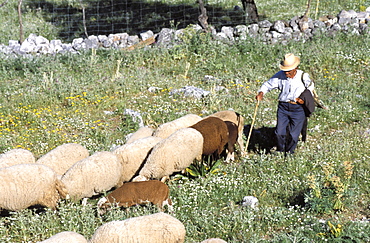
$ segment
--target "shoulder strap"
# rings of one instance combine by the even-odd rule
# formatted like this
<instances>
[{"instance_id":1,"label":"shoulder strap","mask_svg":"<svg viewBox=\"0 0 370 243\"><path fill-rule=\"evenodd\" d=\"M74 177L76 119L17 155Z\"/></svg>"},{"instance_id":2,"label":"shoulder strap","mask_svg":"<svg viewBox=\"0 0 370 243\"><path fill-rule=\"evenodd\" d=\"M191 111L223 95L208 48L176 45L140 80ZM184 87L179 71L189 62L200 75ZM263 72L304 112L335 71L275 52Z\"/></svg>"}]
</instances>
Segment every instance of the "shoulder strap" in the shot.
<instances>
[{"instance_id":1,"label":"shoulder strap","mask_svg":"<svg viewBox=\"0 0 370 243\"><path fill-rule=\"evenodd\" d=\"M302 82L305 88L307 88L304 82L303 78L304 72L302 72L301 79Z\"/></svg>"},{"instance_id":2,"label":"shoulder strap","mask_svg":"<svg viewBox=\"0 0 370 243\"><path fill-rule=\"evenodd\" d=\"M303 79L303 75L306 73L302 72L301 79L302 82L305 88L307 88L312 84L313 80L311 80L310 84L306 87L305 83Z\"/></svg>"}]
</instances>

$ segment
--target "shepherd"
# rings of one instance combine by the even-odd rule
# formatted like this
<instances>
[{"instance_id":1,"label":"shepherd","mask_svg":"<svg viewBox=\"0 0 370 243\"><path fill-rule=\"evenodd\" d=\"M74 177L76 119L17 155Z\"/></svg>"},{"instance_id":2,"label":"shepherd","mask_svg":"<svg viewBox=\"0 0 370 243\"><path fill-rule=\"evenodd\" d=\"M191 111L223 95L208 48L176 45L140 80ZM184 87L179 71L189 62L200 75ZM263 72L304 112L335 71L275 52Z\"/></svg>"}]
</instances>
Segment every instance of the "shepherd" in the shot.
<instances>
[{"instance_id":1,"label":"shepherd","mask_svg":"<svg viewBox=\"0 0 370 243\"><path fill-rule=\"evenodd\" d=\"M279 89L280 93L278 99L279 100L277 112L277 124L275 133L277 140L277 152L284 152L284 155L293 154L297 146L300 133L304 124L307 120L303 105L305 100L299 98L306 88L312 93L314 89L314 84L311 80L308 73L304 73L303 71L298 69L300 62L300 58L292 53L288 53L284 57L280 64L280 70L268 80L263 83L258 91L256 98L257 101L262 101L264 94L274 89Z\"/></svg>"}]
</instances>

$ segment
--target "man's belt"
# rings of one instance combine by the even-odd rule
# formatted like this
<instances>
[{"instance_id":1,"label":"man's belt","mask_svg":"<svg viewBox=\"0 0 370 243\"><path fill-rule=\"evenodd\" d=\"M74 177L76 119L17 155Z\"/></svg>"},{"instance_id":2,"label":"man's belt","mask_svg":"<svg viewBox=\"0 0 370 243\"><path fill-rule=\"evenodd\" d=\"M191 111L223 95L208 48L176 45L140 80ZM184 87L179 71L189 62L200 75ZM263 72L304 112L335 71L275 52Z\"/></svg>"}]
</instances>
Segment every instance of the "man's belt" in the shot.
<instances>
[{"instance_id":1,"label":"man's belt","mask_svg":"<svg viewBox=\"0 0 370 243\"><path fill-rule=\"evenodd\" d=\"M299 103L292 101L283 102L285 101L280 101L278 102L284 103L297 104Z\"/></svg>"},{"instance_id":2,"label":"man's belt","mask_svg":"<svg viewBox=\"0 0 370 243\"><path fill-rule=\"evenodd\" d=\"M296 102L292 101L288 101L288 103L293 104L299 104Z\"/></svg>"}]
</instances>

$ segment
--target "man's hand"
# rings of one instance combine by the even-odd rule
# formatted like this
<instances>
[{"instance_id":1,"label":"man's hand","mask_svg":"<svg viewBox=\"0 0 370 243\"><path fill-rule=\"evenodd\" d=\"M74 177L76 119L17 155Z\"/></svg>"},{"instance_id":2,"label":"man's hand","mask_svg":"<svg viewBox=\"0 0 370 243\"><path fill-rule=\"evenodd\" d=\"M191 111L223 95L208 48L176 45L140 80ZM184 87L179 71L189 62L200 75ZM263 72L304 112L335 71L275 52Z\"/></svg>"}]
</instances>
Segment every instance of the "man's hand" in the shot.
<instances>
[{"instance_id":1,"label":"man's hand","mask_svg":"<svg viewBox=\"0 0 370 243\"><path fill-rule=\"evenodd\" d=\"M258 101L262 101L263 99L263 94L264 96L263 92L259 92L257 96L256 97L257 102Z\"/></svg>"},{"instance_id":2,"label":"man's hand","mask_svg":"<svg viewBox=\"0 0 370 243\"><path fill-rule=\"evenodd\" d=\"M304 100L300 99L301 98L296 98L296 102L300 104L304 104Z\"/></svg>"}]
</instances>

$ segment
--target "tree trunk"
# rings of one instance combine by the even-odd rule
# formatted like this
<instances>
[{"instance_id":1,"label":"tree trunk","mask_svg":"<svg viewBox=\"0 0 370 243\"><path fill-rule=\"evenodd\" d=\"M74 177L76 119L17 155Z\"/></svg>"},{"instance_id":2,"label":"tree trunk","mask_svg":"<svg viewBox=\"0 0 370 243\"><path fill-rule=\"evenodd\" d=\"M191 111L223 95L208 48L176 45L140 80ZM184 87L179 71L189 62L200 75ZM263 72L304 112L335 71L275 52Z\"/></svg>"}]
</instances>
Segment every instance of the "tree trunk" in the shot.
<instances>
[{"instance_id":1,"label":"tree trunk","mask_svg":"<svg viewBox=\"0 0 370 243\"><path fill-rule=\"evenodd\" d=\"M311 3L311 0L308 0L307 3L307 7L305 12L303 16L304 17L308 17L309 15L309 11Z\"/></svg>"},{"instance_id":2,"label":"tree trunk","mask_svg":"<svg viewBox=\"0 0 370 243\"><path fill-rule=\"evenodd\" d=\"M209 32L209 28L207 20L208 19L206 7L205 9L204 4L202 0L199 0L199 6L201 13L201 15L199 15L198 20L203 29L207 32Z\"/></svg>"},{"instance_id":3,"label":"tree trunk","mask_svg":"<svg viewBox=\"0 0 370 243\"><path fill-rule=\"evenodd\" d=\"M0 4L0 7L3 7L6 3L7 5L8 0L6 0L6 1Z\"/></svg>"},{"instance_id":4,"label":"tree trunk","mask_svg":"<svg viewBox=\"0 0 370 243\"><path fill-rule=\"evenodd\" d=\"M245 13L246 20L246 24L255 23L259 22L258 21L258 13L256 5L254 0L240 0L242 1L243 9Z\"/></svg>"}]
</instances>

